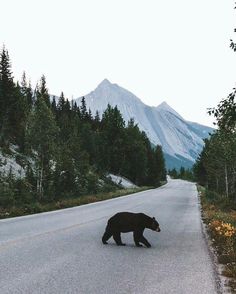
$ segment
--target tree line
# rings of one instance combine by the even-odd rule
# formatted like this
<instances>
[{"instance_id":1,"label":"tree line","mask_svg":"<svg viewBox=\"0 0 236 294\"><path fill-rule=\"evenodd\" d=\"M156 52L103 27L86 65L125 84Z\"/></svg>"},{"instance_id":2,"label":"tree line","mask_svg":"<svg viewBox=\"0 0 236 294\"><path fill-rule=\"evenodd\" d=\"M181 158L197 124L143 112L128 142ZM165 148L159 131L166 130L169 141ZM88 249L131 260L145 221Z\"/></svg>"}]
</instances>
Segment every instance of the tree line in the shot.
<instances>
[{"instance_id":1,"label":"tree line","mask_svg":"<svg viewBox=\"0 0 236 294\"><path fill-rule=\"evenodd\" d=\"M78 196L90 193L96 193L101 190L104 185L108 173L118 174L126 177L138 185L159 186L161 181L166 179L165 163L161 147L157 145L154 149L145 133L141 132L133 119L126 124L118 108L109 105L100 118L98 111L94 117L86 105L85 98L82 98L80 105L65 98L63 92L58 99L50 97L45 76L41 78L34 91L24 72L21 82L15 83L12 75L10 58L7 50L4 46L0 54L0 149L2 153L10 154L13 148L17 153L16 161L25 169L25 176L21 178L15 178L11 172L7 176L0 173L0 202L11 205L17 202L31 201L33 199L40 201L49 201L67 197Z\"/></svg>"},{"instance_id":2,"label":"tree line","mask_svg":"<svg viewBox=\"0 0 236 294\"><path fill-rule=\"evenodd\" d=\"M187 168L184 168L182 165L179 170L175 168L174 168L170 170L168 170L168 174L171 178L176 179L180 179L189 181L193 181L195 180L192 168L191 169Z\"/></svg>"},{"instance_id":3,"label":"tree line","mask_svg":"<svg viewBox=\"0 0 236 294\"><path fill-rule=\"evenodd\" d=\"M209 109L209 114L215 117L218 128L210 137L211 138L205 140L205 145L202 152L198 158L194 167L194 172L199 183L207 187L208 189L218 193L234 200L236 200L236 103L235 101L236 89L226 98L222 100L217 106L216 108Z\"/></svg>"}]
</instances>

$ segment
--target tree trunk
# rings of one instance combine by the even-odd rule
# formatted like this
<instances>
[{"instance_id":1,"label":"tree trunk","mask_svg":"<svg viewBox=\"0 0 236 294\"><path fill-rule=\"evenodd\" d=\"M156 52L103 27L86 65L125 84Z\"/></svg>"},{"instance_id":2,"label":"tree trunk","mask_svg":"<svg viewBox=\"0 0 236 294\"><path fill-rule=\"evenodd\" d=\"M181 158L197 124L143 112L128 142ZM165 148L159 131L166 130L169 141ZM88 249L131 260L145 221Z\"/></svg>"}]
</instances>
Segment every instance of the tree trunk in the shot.
<instances>
[{"instance_id":1,"label":"tree trunk","mask_svg":"<svg viewBox=\"0 0 236 294\"><path fill-rule=\"evenodd\" d=\"M44 158L43 160L43 154L41 160L41 164L40 179L40 199L44 198L43 197L43 167L44 163L43 165Z\"/></svg>"},{"instance_id":2,"label":"tree trunk","mask_svg":"<svg viewBox=\"0 0 236 294\"><path fill-rule=\"evenodd\" d=\"M227 199L229 197L228 184L228 172L226 162L225 165L225 187Z\"/></svg>"},{"instance_id":3,"label":"tree trunk","mask_svg":"<svg viewBox=\"0 0 236 294\"><path fill-rule=\"evenodd\" d=\"M217 177L216 178L216 190L218 193L219 189L219 181Z\"/></svg>"},{"instance_id":4,"label":"tree trunk","mask_svg":"<svg viewBox=\"0 0 236 294\"><path fill-rule=\"evenodd\" d=\"M39 200L41 200L43 197L43 154L41 157L41 161L39 167L38 166L37 177L37 192L39 196Z\"/></svg>"}]
</instances>

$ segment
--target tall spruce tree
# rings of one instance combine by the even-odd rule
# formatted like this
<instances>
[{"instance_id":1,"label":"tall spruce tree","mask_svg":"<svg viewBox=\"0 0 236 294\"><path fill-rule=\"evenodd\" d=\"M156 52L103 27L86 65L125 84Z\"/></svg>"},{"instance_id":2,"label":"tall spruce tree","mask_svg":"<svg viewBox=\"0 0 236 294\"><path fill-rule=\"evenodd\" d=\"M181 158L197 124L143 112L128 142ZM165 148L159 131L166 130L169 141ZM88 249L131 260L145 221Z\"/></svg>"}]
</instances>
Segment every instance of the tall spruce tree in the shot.
<instances>
[{"instance_id":1,"label":"tall spruce tree","mask_svg":"<svg viewBox=\"0 0 236 294\"><path fill-rule=\"evenodd\" d=\"M166 175L165 162L162 150L162 147L159 145L157 145L155 151L156 169L156 175L158 183L159 185L161 181L165 181L166 179Z\"/></svg>"},{"instance_id":2,"label":"tall spruce tree","mask_svg":"<svg viewBox=\"0 0 236 294\"><path fill-rule=\"evenodd\" d=\"M143 185L145 182L147 174L147 154L146 143L142 134L139 129L137 124L135 124L133 119L129 120L127 128L125 129L124 152L123 174L137 185Z\"/></svg>"},{"instance_id":3,"label":"tall spruce tree","mask_svg":"<svg viewBox=\"0 0 236 294\"><path fill-rule=\"evenodd\" d=\"M88 116L87 108L86 106L85 97L82 97L81 104L80 108L81 120L86 120Z\"/></svg>"},{"instance_id":4,"label":"tall spruce tree","mask_svg":"<svg viewBox=\"0 0 236 294\"><path fill-rule=\"evenodd\" d=\"M109 104L103 115L101 123L102 149L101 153L102 163L107 170L114 173L119 174L121 173L125 158L124 157L124 152L125 128L125 123L120 112L117 107L112 108Z\"/></svg>"},{"instance_id":5,"label":"tall spruce tree","mask_svg":"<svg viewBox=\"0 0 236 294\"><path fill-rule=\"evenodd\" d=\"M9 139L11 138L12 134L12 121L14 114L14 103L15 103L14 99L15 87L11 70L11 65L9 55L7 51L4 46L0 54L0 141L1 145L7 142L9 143Z\"/></svg>"},{"instance_id":6,"label":"tall spruce tree","mask_svg":"<svg viewBox=\"0 0 236 294\"><path fill-rule=\"evenodd\" d=\"M42 75L42 76L36 90L36 95L37 99L43 99L48 107L51 107L50 99L50 95L49 95L46 83L46 79L44 75ZM36 101L37 103L37 100Z\"/></svg>"},{"instance_id":7,"label":"tall spruce tree","mask_svg":"<svg viewBox=\"0 0 236 294\"><path fill-rule=\"evenodd\" d=\"M33 91L30 82L27 82L26 74L24 71L23 73L20 86L22 95L25 97L27 108L26 110L28 114L31 110L33 105Z\"/></svg>"}]
</instances>

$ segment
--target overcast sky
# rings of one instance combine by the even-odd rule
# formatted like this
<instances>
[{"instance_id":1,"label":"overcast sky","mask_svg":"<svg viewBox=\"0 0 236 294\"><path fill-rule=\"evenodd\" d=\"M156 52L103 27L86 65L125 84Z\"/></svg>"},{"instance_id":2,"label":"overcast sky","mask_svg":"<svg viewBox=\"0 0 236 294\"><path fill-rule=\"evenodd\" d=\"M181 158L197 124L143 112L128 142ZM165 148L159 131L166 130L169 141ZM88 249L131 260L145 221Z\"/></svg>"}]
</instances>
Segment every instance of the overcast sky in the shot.
<instances>
[{"instance_id":1,"label":"overcast sky","mask_svg":"<svg viewBox=\"0 0 236 294\"><path fill-rule=\"evenodd\" d=\"M229 40L234 37L233 31L236 26L236 12L233 0L113 0L7 0L0 0L0 45L4 44L9 52L12 63L13 72L16 79L20 80L24 70L34 85L44 73L51 94L59 95L62 90L68 98L81 96L90 92L105 78L131 91L145 103L152 106L156 106L164 100L186 119L211 126L213 119L206 114L206 108L216 106L219 101L227 96L236 84L236 53L229 49Z\"/></svg>"}]
</instances>

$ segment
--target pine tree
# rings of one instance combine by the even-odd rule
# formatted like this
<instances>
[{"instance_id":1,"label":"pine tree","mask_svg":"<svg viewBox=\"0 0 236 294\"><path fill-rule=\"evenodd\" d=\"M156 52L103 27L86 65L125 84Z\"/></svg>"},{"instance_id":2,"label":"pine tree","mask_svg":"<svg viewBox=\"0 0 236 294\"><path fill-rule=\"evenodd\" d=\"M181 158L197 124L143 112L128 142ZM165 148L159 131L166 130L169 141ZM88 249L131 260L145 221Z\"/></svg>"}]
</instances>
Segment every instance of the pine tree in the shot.
<instances>
[{"instance_id":1,"label":"pine tree","mask_svg":"<svg viewBox=\"0 0 236 294\"><path fill-rule=\"evenodd\" d=\"M156 186L160 186L161 182L166 180L166 175L165 162L161 146L157 145L152 151L151 157L151 161L149 163L150 168L148 178L149 176L150 181L149 184Z\"/></svg>"},{"instance_id":2,"label":"pine tree","mask_svg":"<svg viewBox=\"0 0 236 294\"><path fill-rule=\"evenodd\" d=\"M60 112L64 111L65 103L65 99L64 94L62 91L61 94L59 98L57 107L59 112Z\"/></svg>"},{"instance_id":3,"label":"pine tree","mask_svg":"<svg viewBox=\"0 0 236 294\"><path fill-rule=\"evenodd\" d=\"M123 165L123 174L128 178L138 185L142 185L146 183L147 169L147 155L146 142L143 135L138 128L137 124L135 124L133 119L129 120L127 128L125 130L125 137L123 149L123 154L124 158Z\"/></svg>"},{"instance_id":4,"label":"pine tree","mask_svg":"<svg viewBox=\"0 0 236 294\"><path fill-rule=\"evenodd\" d=\"M28 114L30 109L30 105L28 105L28 100L30 96L30 93L26 86L25 74L23 78L23 87L21 87L18 82L15 86L11 71L11 65L8 52L4 47L1 53L0 66L0 138L1 144L8 146L10 142L16 144L23 150L24 142L24 137L26 118Z\"/></svg>"},{"instance_id":5,"label":"pine tree","mask_svg":"<svg viewBox=\"0 0 236 294\"><path fill-rule=\"evenodd\" d=\"M19 86L18 82L15 88L15 116L14 114L15 120L15 126L13 125L15 136L14 134L16 144L19 145L21 151L24 152L25 144L25 137L26 125L29 114L30 113L33 106L33 93L30 84L31 83L27 84L26 75L24 71L23 73L21 83Z\"/></svg>"},{"instance_id":6,"label":"pine tree","mask_svg":"<svg viewBox=\"0 0 236 294\"><path fill-rule=\"evenodd\" d=\"M24 71L23 73L21 83L20 88L21 86L21 91L22 95L26 98L27 109L27 113L29 113L31 111L33 104L33 93L32 88L30 82L27 83L26 73Z\"/></svg>"},{"instance_id":7,"label":"pine tree","mask_svg":"<svg viewBox=\"0 0 236 294\"><path fill-rule=\"evenodd\" d=\"M48 90L46 84L46 79L44 75L43 74L40 80L39 86L37 86L36 95L36 99L40 98L39 97L44 100L47 106L50 107L51 105L50 100L50 96L48 92ZM36 101L37 103L37 100Z\"/></svg>"},{"instance_id":8,"label":"pine tree","mask_svg":"<svg viewBox=\"0 0 236 294\"><path fill-rule=\"evenodd\" d=\"M87 108L86 106L85 97L82 97L80 109L81 117L82 120L86 120L88 116Z\"/></svg>"},{"instance_id":9,"label":"pine tree","mask_svg":"<svg viewBox=\"0 0 236 294\"><path fill-rule=\"evenodd\" d=\"M15 90L11 69L11 65L9 55L7 50L6 50L4 46L0 55L0 143L1 145L7 142L9 143L9 140L12 135L12 122L10 121L14 116L14 94Z\"/></svg>"},{"instance_id":10,"label":"pine tree","mask_svg":"<svg viewBox=\"0 0 236 294\"><path fill-rule=\"evenodd\" d=\"M102 164L104 168L113 173L117 174L121 173L123 165L125 159L123 149L125 137L125 123L120 112L117 107L113 108L109 105L103 114L101 125L102 147L101 154Z\"/></svg>"},{"instance_id":11,"label":"pine tree","mask_svg":"<svg viewBox=\"0 0 236 294\"><path fill-rule=\"evenodd\" d=\"M52 103L51 104L51 108L52 112L56 118L57 114L57 105L55 96L53 96Z\"/></svg>"}]
</instances>

